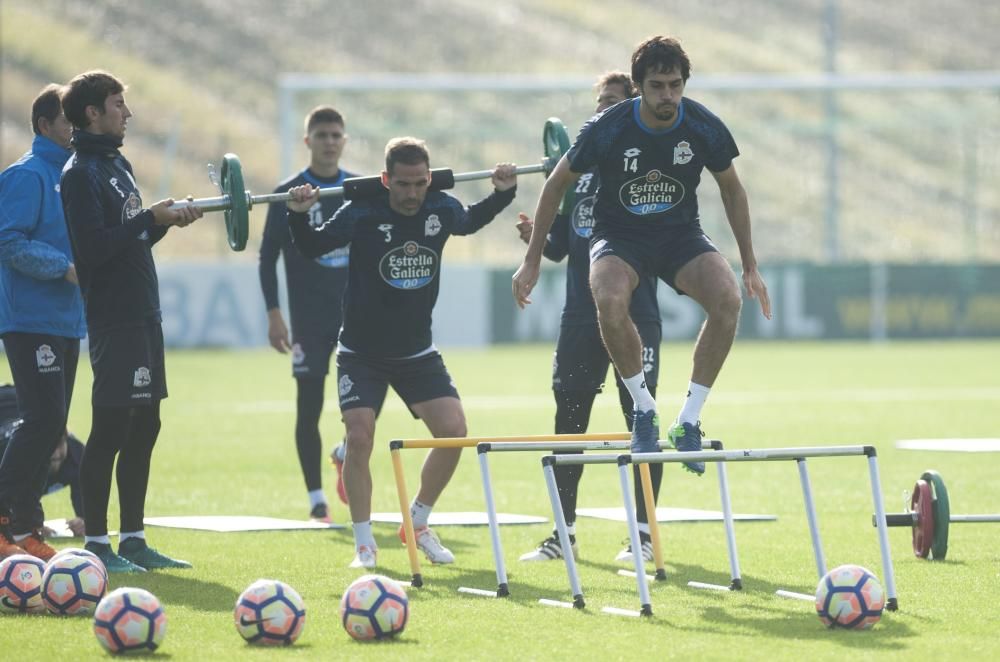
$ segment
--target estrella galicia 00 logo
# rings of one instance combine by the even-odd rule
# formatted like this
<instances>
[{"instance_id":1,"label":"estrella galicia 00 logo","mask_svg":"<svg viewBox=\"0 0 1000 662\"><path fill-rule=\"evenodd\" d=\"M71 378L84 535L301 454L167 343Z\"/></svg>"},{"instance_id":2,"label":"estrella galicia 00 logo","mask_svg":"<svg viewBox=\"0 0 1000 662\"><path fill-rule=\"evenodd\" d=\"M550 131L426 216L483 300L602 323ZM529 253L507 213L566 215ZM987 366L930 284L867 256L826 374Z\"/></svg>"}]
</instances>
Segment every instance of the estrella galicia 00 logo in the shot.
<instances>
[{"instance_id":1,"label":"estrella galicia 00 logo","mask_svg":"<svg viewBox=\"0 0 1000 662\"><path fill-rule=\"evenodd\" d=\"M407 241L401 246L390 251L384 255L380 262L379 268L382 278L391 286L398 289L417 289L426 285L432 281L437 272L439 260L437 253L430 249L421 245L414 241Z\"/></svg>"},{"instance_id":2,"label":"estrella galicia 00 logo","mask_svg":"<svg viewBox=\"0 0 1000 662\"><path fill-rule=\"evenodd\" d=\"M663 212L668 210L680 203L683 199L685 191L682 183L654 169L641 176L628 181L621 186L619 194L621 204L632 213L638 215L645 215Z\"/></svg>"},{"instance_id":3,"label":"estrella galicia 00 logo","mask_svg":"<svg viewBox=\"0 0 1000 662\"><path fill-rule=\"evenodd\" d=\"M574 232L579 236L583 238L589 238L592 234L594 226L594 216L593 212L595 201L595 195L589 195L578 200L572 211L571 221Z\"/></svg>"}]
</instances>

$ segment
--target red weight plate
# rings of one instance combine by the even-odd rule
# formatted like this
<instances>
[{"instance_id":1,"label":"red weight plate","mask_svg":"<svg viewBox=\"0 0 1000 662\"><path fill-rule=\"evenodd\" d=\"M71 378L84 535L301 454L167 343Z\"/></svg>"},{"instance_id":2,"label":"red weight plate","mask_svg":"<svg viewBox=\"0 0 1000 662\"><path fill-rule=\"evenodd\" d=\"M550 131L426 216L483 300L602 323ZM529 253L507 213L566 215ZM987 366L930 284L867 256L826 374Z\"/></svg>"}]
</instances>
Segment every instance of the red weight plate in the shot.
<instances>
[{"instance_id":1,"label":"red weight plate","mask_svg":"<svg viewBox=\"0 0 1000 662\"><path fill-rule=\"evenodd\" d=\"M912 547L916 556L922 558L928 558L933 541L935 524L934 520L931 485L923 479L916 481L911 498L911 510L917 514L917 519L912 528Z\"/></svg>"}]
</instances>

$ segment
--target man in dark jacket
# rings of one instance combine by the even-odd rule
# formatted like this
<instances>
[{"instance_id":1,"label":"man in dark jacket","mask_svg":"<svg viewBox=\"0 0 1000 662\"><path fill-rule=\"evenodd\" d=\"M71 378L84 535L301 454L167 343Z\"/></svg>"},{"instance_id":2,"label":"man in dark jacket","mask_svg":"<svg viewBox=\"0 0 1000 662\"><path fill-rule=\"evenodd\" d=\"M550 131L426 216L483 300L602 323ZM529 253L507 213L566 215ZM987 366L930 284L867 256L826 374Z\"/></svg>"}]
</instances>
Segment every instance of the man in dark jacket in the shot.
<instances>
[{"instance_id":1,"label":"man in dark jacket","mask_svg":"<svg viewBox=\"0 0 1000 662\"><path fill-rule=\"evenodd\" d=\"M203 215L200 209L190 206L174 207L171 198L145 208L130 164L120 152L131 113L124 99L124 84L104 71L89 71L72 79L63 98L64 113L74 126L73 144L77 152L64 169L61 194L85 304L94 379L92 398L92 426L82 463L86 534L85 548L97 554L110 572L140 572L146 569L190 567L189 563L172 559L146 545L143 520L152 451L160 429L160 401L167 396L157 274L151 250L172 225L184 227ZM118 554L111 550L107 527L107 509L116 454L118 458L117 475L121 518Z\"/></svg>"}]
</instances>

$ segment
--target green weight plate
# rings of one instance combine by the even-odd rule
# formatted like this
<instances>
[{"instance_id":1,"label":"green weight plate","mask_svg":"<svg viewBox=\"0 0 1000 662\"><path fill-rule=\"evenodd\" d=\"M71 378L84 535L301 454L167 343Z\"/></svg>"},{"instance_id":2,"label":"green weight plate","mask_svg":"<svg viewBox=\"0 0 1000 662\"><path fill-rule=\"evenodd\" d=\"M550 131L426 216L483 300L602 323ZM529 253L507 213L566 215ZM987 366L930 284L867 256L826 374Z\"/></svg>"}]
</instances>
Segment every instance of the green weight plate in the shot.
<instances>
[{"instance_id":1,"label":"green weight plate","mask_svg":"<svg viewBox=\"0 0 1000 662\"><path fill-rule=\"evenodd\" d=\"M553 166L570 150L570 141L567 129L560 119L552 117L545 122L543 133L543 144L545 156L549 159Z\"/></svg>"},{"instance_id":2,"label":"green weight plate","mask_svg":"<svg viewBox=\"0 0 1000 662\"><path fill-rule=\"evenodd\" d=\"M547 167L546 176L548 176L562 157L569 151L571 145L568 132L562 121L555 117L551 117L545 123L543 133L543 144ZM570 187L564 196L559 210L562 215L570 212L575 201L572 187Z\"/></svg>"},{"instance_id":3,"label":"green weight plate","mask_svg":"<svg viewBox=\"0 0 1000 662\"><path fill-rule=\"evenodd\" d=\"M942 477L937 471L927 470L922 474L921 479L929 483L933 492L933 508L935 523L935 527L931 549L932 559L937 560L944 560L947 553L950 516L950 504L947 490Z\"/></svg>"},{"instance_id":4,"label":"green weight plate","mask_svg":"<svg viewBox=\"0 0 1000 662\"><path fill-rule=\"evenodd\" d=\"M234 154L228 153L223 156L221 167L221 187L224 193L229 196L230 206L224 213L228 241L232 250L241 251L245 249L249 234L249 207L239 158Z\"/></svg>"},{"instance_id":5,"label":"green weight plate","mask_svg":"<svg viewBox=\"0 0 1000 662\"><path fill-rule=\"evenodd\" d=\"M920 558L927 558L930 552L935 528L935 522L932 501L932 490L928 482L922 479L917 481L912 492L910 510L918 515L917 521L912 526L912 545L915 555Z\"/></svg>"}]
</instances>

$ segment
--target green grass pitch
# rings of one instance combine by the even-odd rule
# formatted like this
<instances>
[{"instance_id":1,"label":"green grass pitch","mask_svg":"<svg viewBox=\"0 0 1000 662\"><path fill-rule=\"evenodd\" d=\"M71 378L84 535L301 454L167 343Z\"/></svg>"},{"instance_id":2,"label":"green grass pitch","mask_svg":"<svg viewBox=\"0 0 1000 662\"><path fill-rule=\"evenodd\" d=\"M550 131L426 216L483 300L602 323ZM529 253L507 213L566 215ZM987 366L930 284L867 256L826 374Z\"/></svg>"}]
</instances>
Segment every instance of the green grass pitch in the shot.
<instances>
[{"instance_id":1,"label":"green grass pitch","mask_svg":"<svg viewBox=\"0 0 1000 662\"><path fill-rule=\"evenodd\" d=\"M728 567L722 524L675 524L661 527L669 581L651 585L654 617L643 621L600 614L601 605L638 609L634 581L617 575L613 558L626 536L625 525L583 518L578 523L581 577L589 609L583 612L539 606L537 598L570 599L562 563L520 564L515 558L547 535L550 525L510 526L501 529L513 596L500 601L456 593L457 586L496 588L488 531L483 527L438 529L459 560L453 567L424 566L425 588L410 590L411 620L402 638L388 643L355 644L338 624L338 598L358 572L347 568L353 552L350 530L221 534L150 527L150 544L194 563L195 569L113 577L112 586L141 585L161 598L168 616L168 632L158 656L178 660L235 659L549 659L556 656L615 659L652 655L691 659L995 659L1000 652L994 619L1000 588L1000 528L990 524L953 524L948 561L931 563L912 557L909 529L890 530L900 607L868 632L829 631L820 624L810 604L774 597L777 587L812 594L817 582L797 473L793 462L731 464L728 471L734 511L777 514L776 522L737 523L736 530L745 591L733 594L690 590L687 580L726 583ZM876 445L887 508L895 513L923 469L936 468L947 480L955 513L1000 512L997 455L898 451L892 442L903 438L1000 436L999 342L751 343L738 342L703 414L705 432L732 448L846 444ZM242 514L305 519L309 507L292 441L294 384L285 358L265 352L174 351L167 358L170 397L163 405L163 427L154 458L146 515ZM553 409L549 383L551 346L511 346L480 350L445 350L445 359L464 398L471 433L487 435L542 434L552 431ZM858 562L882 576L865 461L860 457L808 461L828 566ZM282 650L249 648L236 634L231 614L238 593L258 577L280 578L299 590L307 605L306 629L296 645ZM13 659L93 659L102 655L87 618L0 617L0 649ZM492 456L498 510L551 516L537 454ZM379 423L373 461L375 510L390 511L398 507L386 443L390 438L428 436L393 394ZM713 467L700 479L668 465L660 505L718 509L718 488ZM663 345L659 401L662 419L670 420L678 410L690 367L690 342ZM483 499L475 453L469 450L437 510L483 510ZM580 506L612 506L621 501L614 469L588 466L581 485ZM376 525L382 574L407 579L408 561L391 525ZM90 369L82 364L70 424L82 438L89 432ZM599 395L590 431L623 430L615 395ZM331 377L322 428L327 452L342 434ZM415 488L424 451L403 451L410 491ZM331 468L323 476L336 521L348 522L347 512L333 493ZM44 499L50 518L69 514L68 493ZM117 529L117 500L113 493L109 524Z\"/></svg>"}]
</instances>

